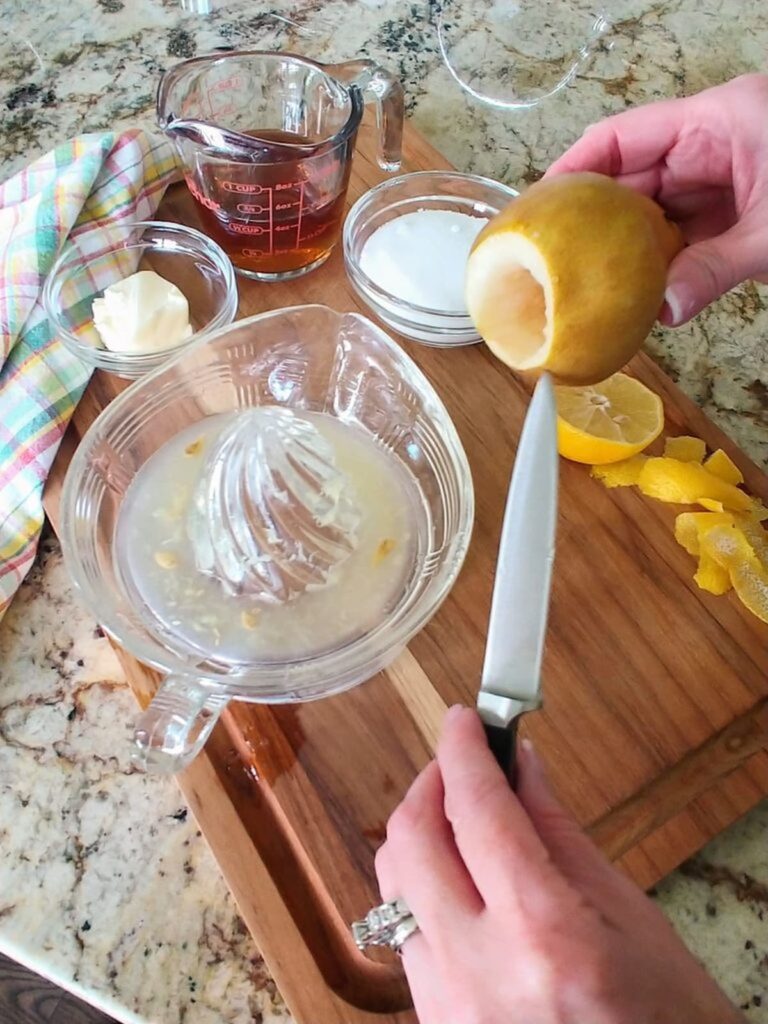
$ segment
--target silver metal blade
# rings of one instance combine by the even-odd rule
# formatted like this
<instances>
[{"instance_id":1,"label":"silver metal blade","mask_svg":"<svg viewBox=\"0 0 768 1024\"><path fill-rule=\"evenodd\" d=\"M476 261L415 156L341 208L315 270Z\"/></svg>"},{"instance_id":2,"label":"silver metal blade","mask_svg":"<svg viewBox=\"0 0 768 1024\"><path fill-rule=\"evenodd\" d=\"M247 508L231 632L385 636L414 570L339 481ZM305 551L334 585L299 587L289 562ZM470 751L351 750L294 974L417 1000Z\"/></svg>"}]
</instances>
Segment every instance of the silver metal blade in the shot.
<instances>
[{"instance_id":1,"label":"silver metal blade","mask_svg":"<svg viewBox=\"0 0 768 1024\"><path fill-rule=\"evenodd\" d=\"M489 725L507 725L515 716L540 705L541 666L545 639L556 532L558 464L556 407L551 379L546 374L539 380L525 419L515 461L503 522L481 684L477 707L484 722Z\"/></svg>"}]
</instances>

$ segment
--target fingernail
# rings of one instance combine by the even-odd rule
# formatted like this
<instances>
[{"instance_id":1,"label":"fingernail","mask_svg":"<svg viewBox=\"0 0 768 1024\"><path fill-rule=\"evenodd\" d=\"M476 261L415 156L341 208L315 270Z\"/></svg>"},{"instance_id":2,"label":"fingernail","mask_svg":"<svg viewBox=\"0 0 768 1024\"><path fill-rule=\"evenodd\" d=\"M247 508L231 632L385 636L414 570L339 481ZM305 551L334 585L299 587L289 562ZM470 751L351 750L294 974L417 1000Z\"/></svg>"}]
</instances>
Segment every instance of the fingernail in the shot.
<instances>
[{"instance_id":1,"label":"fingernail","mask_svg":"<svg viewBox=\"0 0 768 1024\"><path fill-rule=\"evenodd\" d=\"M666 301L664 301L659 311L657 318L658 321L661 325L669 327L674 326L674 318L672 309Z\"/></svg>"},{"instance_id":2,"label":"fingernail","mask_svg":"<svg viewBox=\"0 0 768 1024\"><path fill-rule=\"evenodd\" d=\"M520 747L529 772L531 771L539 775L544 775L544 767L534 744L532 740L528 737L523 737L519 742Z\"/></svg>"},{"instance_id":3,"label":"fingernail","mask_svg":"<svg viewBox=\"0 0 768 1024\"><path fill-rule=\"evenodd\" d=\"M446 714L446 721L452 722L458 719L463 713L466 710L464 706L460 704L455 704L449 708Z\"/></svg>"},{"instance_id":4,"label":"fingernail","mask_svg":"<svg viewBox=\"0 0 768 1024\"><path fill-rule=\"evenodd\" d=\"M667 287L664 297L664 305L661 312L660 318L662 322L669 326L676 326L686 321L692 314L695 307L694 299L688 288L680 284Z\"/></svg>"},{"instance_id":5,"label":"fingernail","mask_svg":"<svg viewBox=\"0 0 768 1024\"><path fill-rule=\"evenodd\" d=\"M582 133L583 135L592 130L598 126L600 122L596 122L588 125L584 128Z\"/></svg>"},{"instance_id":6,"label":"fingernail","mask_svg":"<svg viewBox=\"0 0 768 1024\"><path fill-rule=\"evenodd\" d=\"M682 315L681 310L680 300L674 288L667 288L664 297L664 307L663 305L660 319L669 326L673 326L680 321Z\"/></svg>"},{"instance_id":7,"label":"fingernail","mask_svg":"<svg viewBox=\"0 0 768 1024\"><path fill-rule=\"evenodd\" d=\"M539 774L543 774L543 767L537 751L531 739L527 737L520 739L520 745L523 757L530 770Z\"/></svg>"}]
</instances>

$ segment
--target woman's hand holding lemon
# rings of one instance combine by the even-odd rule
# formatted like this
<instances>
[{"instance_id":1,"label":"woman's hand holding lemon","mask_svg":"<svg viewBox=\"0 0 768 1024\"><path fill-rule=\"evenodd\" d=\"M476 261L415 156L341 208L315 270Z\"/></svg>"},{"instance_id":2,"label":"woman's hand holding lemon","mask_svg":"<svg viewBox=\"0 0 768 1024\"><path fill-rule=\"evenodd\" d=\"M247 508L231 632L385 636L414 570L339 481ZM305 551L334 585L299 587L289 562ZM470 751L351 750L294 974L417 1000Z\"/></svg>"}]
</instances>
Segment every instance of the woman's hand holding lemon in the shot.
<instances>
[{"instance_id":1,"label":"woman's hand holding lemon","mask_svg":"<svg viewBox=\"0 0 768 1024\"><path fill-rule=\"evenodd\" d=\"M692 96L634 108L590 127L539 181L490 222L479 235L468 261L467 306L480 334L498 357L517 370L549 370L564 384L594 384L621 369L641 345L657 316L667 325L681 325L722 294L747 278L768 279L768 75L752 74Z\"/></svg>"},{"instance_id":2,"label":"woman's hand holding lemon","mask_svg":"<svg viewBox=\"0 0 768 1024\"><path fill-rule=\"evenodd\" d=\"M606 175L657 201L679 226L688 245L670 265L661 322L672 327L686 322L723 293L748 278L768 280L768 74L750 74L686 98L664 101L628 110L590 127L581 138L547 170L547 180L567 172L595 171Z\"/></svg>"},{"instance_id":3,"label":"woman's hand holding lemon","mask_svg":"<svg viewBox=\"0 0 768 1024\"><path fill-rule=\"evenodd\" d=\"M752 74L687 98L660 102L626 111L591 127L536 183L490 222L475 242L467 265L466 304L478 331L495 355L517 371L550 371L561 384L581 387L558 389L561 454L578 461L604 463L626 458L644 449L664 427L661 403L643 386L618 373L640 348L657 317L670 327L686 322L717 297L747 278L768 279L768 75Z\"/></svg>"}]
</instances>

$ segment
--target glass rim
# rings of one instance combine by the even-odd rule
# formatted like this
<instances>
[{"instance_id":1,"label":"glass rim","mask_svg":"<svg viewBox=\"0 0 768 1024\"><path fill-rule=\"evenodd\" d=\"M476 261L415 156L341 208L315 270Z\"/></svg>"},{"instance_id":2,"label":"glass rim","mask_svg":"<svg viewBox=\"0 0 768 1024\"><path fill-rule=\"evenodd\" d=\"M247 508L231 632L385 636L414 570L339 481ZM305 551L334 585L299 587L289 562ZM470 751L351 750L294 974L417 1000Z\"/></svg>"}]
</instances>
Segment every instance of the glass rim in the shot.
<instances>
[{"instance_id":1,"label":"glass rim","mask_svg":"<svg viewBox=\"0 0 768 1024\"><path fill-rule=\"evenodd\" d=\"M436 33L440 55L446 69L459 87L474 99L498 110L526 110L531 109L556 95L573 82L592 52L596 42L614 29L615 21L602 3L593 13L592 29L586 40L575 47L571 58L573 62L560 78L549 87L542 87L542 91L539 95L526 94L516 98L506 98L490 95L473 86L458 70L452 57L452 45L445 36L449 26L445 24L445 5L438 6L436 21ZM548 63L543 57L540 63Z\"/></svg>"},{"instance_id":2,"label":"glass rim","mask_svg":"<svg viewBox=\"0 0 768 1024\"><path fill-rule=\"evenodd\" d=\"M222 53L202 54L177 63L163 73L156 91L156 116L159 127L166 133L174 124L182 122L194 122L216 130L221 136L222 142L241 150L250 150L257 144L283 148L289 152L295 152L297 159L312 159L314 149L327 146L334 149L348 141L356 133L363 116L364 102L358 86L339 81L327 69L334 65L326 65L301 55L286 51L271 51L256 49L239 49ZM337 132L313 143L303 144L261 139L256 135L246 135L233 129L229 129L204 118L187 118L166 111L172 90L187 74L206 65L216 66L234 58L259 58L272 62L287 61L305 66L317 71L334 84L346 94L350 107L349 115L345 123ZM228 159L246 161L233 154Z\"/></svg>"},{"instance_id":3,"label":"glass rim","mask_svg":"<svg viewBox=\"0 0 768 1024\"><path fill-rule=\"evenodd\" d=\"M455 528L444 546L444 562L415 599L406 600L397 617L352 640L340 648L308 658L277 662L256 662L249 665L234 664L229 672L223 667L215 672L185 664L180 652L163 650L162 641L145 629L141 632L132 622L126 626L118 599L97 594L81 560L76 511L88 466L89 452L95 440L101 440L142 388L149 387L164 374L173 373L190 351L182 351L116 397L98 416L75 451L64 482L61 501L61 538L66 567L83 601L108 634L134 656L162 673L195 677L215 691L235 698L277 703L308 699L348 688L379 670L423 628L449 593L463 565L470 542L474 520L474 489L469 461L453 421L437 391L411 357L386 332L359 311L339 312L318 302L263 312L221 328L201 346L251 323L310 311L334 318L339 325L349 318L366 326L399 366L415 374L422 390L426 387L431 420L437 411L440 421L440 438L446 446L457 483L458 505ZM312 679L321 674L338 679L340 684L311 685ZM239 680L251 672L258 676L258 685L238 686ZM289 676L292 682L282 694L278 688ZM272 686L266 697L261 690Z\"/></svg>"}]
</instances>

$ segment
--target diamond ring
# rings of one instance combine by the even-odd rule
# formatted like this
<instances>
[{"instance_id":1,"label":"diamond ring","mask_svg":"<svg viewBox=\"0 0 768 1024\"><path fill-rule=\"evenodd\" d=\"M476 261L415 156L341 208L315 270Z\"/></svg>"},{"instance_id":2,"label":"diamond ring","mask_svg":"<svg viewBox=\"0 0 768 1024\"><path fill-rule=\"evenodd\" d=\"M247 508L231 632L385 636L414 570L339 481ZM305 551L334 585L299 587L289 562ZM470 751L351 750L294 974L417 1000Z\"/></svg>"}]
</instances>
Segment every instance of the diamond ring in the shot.
<instances>
[{"instance_id":1,"label":"diamond ring","mask_svg":"<svg viewBox=\"0 0 768 1024\"><path fill-rule=\"evenodd\" d=\"M418 924L404 900L399 898L372 908L367 914L366 917L353 923L351 928L354 941L360 950L365 950L369 946L385 946L398 953L406 940L418 930Z\"/></svg>"}]
</instances>

